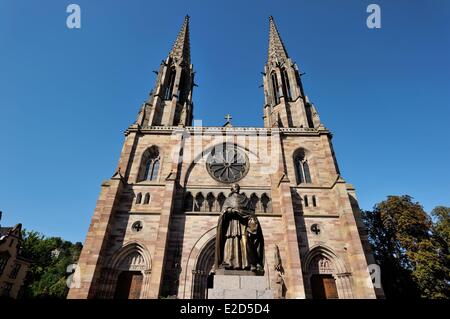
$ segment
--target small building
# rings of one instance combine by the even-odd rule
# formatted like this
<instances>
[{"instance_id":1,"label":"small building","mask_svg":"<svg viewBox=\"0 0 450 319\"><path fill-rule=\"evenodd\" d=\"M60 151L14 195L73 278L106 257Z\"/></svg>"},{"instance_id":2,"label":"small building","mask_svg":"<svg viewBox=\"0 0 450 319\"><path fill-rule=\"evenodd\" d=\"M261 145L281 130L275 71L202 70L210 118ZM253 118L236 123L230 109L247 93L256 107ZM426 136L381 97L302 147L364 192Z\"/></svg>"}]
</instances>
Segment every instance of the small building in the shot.
<instances>
[{"instance_id":1,"label":"small building","mask_svg":"<svg viewBox=\"0 0 450 319\"><path fill-rule=\"evenodd\" d=\"M0 296L3 297L17 298L24 281L27 272L31 262L20 255L20 244L22 225L18 224L13 227L0 227Z\"/></svg>"}]
</instances>

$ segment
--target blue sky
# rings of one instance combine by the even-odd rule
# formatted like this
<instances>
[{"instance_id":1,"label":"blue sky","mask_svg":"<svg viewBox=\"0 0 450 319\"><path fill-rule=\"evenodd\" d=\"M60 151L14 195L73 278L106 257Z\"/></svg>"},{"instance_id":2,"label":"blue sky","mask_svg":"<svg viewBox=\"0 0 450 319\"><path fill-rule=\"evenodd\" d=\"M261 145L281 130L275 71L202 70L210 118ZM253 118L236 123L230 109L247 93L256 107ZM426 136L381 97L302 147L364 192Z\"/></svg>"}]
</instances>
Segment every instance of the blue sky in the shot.
<instances>
[{"instance_id":1,"label":"blue sky","mask_svg":"<svg viewBox=\"0 0 450 319\"><path fill-rule=\"evenodd\" d=\"M191 52L198 85L194 93L195 119L202 119L205 125L223 125L225 113L232 113L234 126L261 126L263 97L261 72L267 57L268 31L268 16L273 14L289 54L306 74L303 78L306 93L315 104L325 125L334 133L334 145L341 171L345 179L356 187L361 208L368 209L388 195L410 194L429 211L436 205L450 206L450 135L448 127L450 115L450 1L419 1L298 0L292 1L154 1L135 0L125 1L88 0L54 1L0 0L0 7L0 197L0 208L4 213L1 225L10 225L21 221L26 228L75 241L84 241L102 181L111 177L116 166L124 138L123 131L133 122L141 104L155 83L154 71L169 52L185 14L191 15ZM82 27L79 31L66 28L66 6L71 3L79 4L82 11ZM382 29L371 30L366 27L366 6L374 2L381 6Z\"/></svg>"}]
</instances>

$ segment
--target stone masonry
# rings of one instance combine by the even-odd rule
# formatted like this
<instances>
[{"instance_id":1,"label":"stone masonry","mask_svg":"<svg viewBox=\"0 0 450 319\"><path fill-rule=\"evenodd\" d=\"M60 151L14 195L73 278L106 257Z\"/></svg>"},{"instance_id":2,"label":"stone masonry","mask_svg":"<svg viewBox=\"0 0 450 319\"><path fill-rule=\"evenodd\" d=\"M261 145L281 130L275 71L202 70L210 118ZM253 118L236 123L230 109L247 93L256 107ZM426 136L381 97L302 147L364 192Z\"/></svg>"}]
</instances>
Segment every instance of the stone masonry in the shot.
<instances>
[{"instance_id":1,"label":"stone masonry","mask_svg":"<svg viewBox=\"0 0 450 319\"><path fill-rule=\"evenodd\" d=\"M339 170L331 139L331 133L321 122L315 107L304 94L298 67L289 57L272 18L269 22L269 54L263 77L265 97L264 113L264 127L233 127L229 121L225 127L192 127L193 112L192 93L194 85L193 67L190 63L189 34L189 17L186 17L171 52L161 65L155 87L142 107L137 119L126 131L124 144L117 169L112 178L103 182L75 276L79 280L70 291L68 298L113 298L118 296L124 274L128 272L136 278L131 281L131 290L138 291L138 298L174 297L179 298L206 298L217 282L224 280L210 274L214 256L214 241L221 200L230 193L229 184L219 182L207 172L206 161L212 149L218 145L235 145L246 154L248 161L248 172L239 182L242 192L255 201L255 210L262 227L265 244L265 273L261 280L267 285L261 290L271 290L270 298L312 298L317 295L312 277L331 278L339 298L375 298L384 296L382 290L373 287L368 267L373 261L360 215L354 188L343 179ZM280 261L275 255L278 246Z\"/></svg>"}]
</instances>

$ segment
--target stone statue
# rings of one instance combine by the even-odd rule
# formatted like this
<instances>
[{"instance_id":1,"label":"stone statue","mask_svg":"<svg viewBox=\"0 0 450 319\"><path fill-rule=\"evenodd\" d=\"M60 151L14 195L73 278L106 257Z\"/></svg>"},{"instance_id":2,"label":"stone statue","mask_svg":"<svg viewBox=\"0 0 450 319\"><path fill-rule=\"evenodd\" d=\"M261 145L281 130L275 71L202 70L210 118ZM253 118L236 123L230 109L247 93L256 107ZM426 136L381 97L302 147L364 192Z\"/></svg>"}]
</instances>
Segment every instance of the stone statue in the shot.
<instances>
[{"instance_id":1,"label":"stone statue","mask_svg":"<svg viewBox=\"0 0 450 319\"><path fill-rule=\"evenodd\" d=\"M274 270L278 272L282 275L284 274L284 269L282 263L282 262L278 245L274 244L275 250L274 257L275 261Z\"/></svg>"},{"instance_id":2,"label":"stone statue","mask_svg":"<svg viewBox=\"0 0 450 319\"><path fill-rule=\"evenodd\" d=\"M275 289L275 297L279 299L284 299L286 294L286 287L284 279L284 270L278 245L274 245L275 250L274 257L275 262L274 267L275 272L276 270Z\"/></svg>"},{"instance_id":3,"label":"stone statue","mask_svg":"<svg viewBox=\"0 0 450 319\"><path fill-rule=\"evenodd\" d=\"M237 184L231 185L231 195L225 200L221 214L218 221L217 229L215 255L215 270L223 269L228 270L243 270L252 271L258 274L264 274L264 241L261 227L250 201L246 196L239 193L241 187Z\"/></svg>"}]
</instances>

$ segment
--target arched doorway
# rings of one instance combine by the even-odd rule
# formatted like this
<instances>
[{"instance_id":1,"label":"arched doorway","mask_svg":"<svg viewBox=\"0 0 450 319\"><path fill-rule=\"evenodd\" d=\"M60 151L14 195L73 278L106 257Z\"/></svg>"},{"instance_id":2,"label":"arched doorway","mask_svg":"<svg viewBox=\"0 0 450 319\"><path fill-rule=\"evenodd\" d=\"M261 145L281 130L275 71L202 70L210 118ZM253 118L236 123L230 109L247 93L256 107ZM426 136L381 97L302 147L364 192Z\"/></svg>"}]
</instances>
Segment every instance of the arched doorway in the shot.
<instances>
[{"instance_id":1,"label":"arched doorway","mask_svg":"<svg viewBox=\"0 0 450 319\"><path fill-rule=\"evenodd\" d=\"M141 294L143 279L143 275L142 270L146 270L146 264L144 258L139 251L131 251L122 261L117 268L120 272L118 276L114 296L114 298L121 299L139 299Z\"/></svg>"},{"instance_id":2,"label":"arched doorway","mask_svg":"<svg viewBox=\"0 0 450 319\"><path fill-rule=\"evenodd\" d=\"M342 261L329 249L322 246L317 246L306 254L304 258L304 279L306 293L307 297L315 299L341 299L352 298L351 275L346 269Z\"/></svg>"},{"instance_id":3,"label":"arched doorway","mask_svg":"<svg viewBox=\"0 0 450 319\"><path fill-rule=\"evenodd\" d=\"M142 299L146 298L148 291L151 269L151 261L150 256L146 249L142 245L135 243L130 243L118 250L110 259L108 263L109 267L104 267L101 282L103 283L99 298L130 299Z\"/></svg>"},{"instance_id":4,"label":"arched doorway","mask_svg":"<svg viewBox=\"0 0 450 319\"><path fill-rule=\"evenodd\" d=\"M208 299L208 288L212 288L212 275L210 275L214 262L215 250L215 237L206 243L200 253L197 259L193 273L193 280L192 299Z\"/></svg>"},{"instance_id":5,"label":"arched doorway","mask_svg":"<svg viewBox=\"0 0 450 319\"><path fill-rule=\"evenodd\" d=\"M310 272L311 276L310 279L311 291L313 299L339 299L335 280L333 276L333 267L331 261L327 258L323 256L318 255L312 260L312 264L310 268Z\"/></svg>"}]
</instances>

